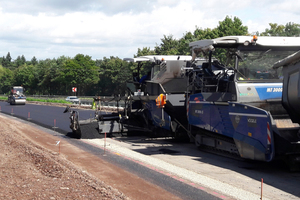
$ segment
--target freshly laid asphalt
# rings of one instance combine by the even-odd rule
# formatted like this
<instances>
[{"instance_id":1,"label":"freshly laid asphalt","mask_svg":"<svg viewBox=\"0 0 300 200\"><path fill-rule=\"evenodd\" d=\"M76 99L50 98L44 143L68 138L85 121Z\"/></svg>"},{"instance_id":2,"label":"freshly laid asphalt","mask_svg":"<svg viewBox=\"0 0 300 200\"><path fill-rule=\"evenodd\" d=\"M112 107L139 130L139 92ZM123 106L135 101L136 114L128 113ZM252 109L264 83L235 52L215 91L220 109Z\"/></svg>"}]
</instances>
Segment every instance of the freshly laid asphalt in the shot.
<instances>
[{"instance_id":1,"label":"freshly laid asphalt","mask_svg":"<svg viewBox=\"0 0 300 200\"><path fill-rule=\"evenodd\" d=\"M69 117L69 113L64 113L65 107L48 106L44 105L31 104L27 103L26 105L11 105L6 102L0 102L0 112L11 115L25 120L29 120L34 123L42 126L48 128L53 129L55 126L55 130L63 134L65 134L71 131L69 127L70 123ZM80 110L80 119L88 119L94 115L94 110ZM74 109L77 110L79 109Z\"/></svg>"}]
</instances>

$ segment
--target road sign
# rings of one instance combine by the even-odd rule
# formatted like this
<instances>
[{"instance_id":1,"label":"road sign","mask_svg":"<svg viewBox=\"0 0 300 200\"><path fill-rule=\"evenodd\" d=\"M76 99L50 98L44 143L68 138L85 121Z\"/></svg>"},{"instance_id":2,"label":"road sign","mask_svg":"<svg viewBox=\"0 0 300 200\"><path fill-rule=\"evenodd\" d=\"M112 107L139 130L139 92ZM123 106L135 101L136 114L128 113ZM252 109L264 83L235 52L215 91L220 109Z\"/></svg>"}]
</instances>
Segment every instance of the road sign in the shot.
<instances>
[{"instance_id":1,"label":"road sign","mask_svg":"<svg viewBox=\"0 0 300 200\"><path fill-rule=\"evenodd\" d=\"M72 87L72 92L77 92L77 88L76 87Z\"/></svg>"}]
</instances>

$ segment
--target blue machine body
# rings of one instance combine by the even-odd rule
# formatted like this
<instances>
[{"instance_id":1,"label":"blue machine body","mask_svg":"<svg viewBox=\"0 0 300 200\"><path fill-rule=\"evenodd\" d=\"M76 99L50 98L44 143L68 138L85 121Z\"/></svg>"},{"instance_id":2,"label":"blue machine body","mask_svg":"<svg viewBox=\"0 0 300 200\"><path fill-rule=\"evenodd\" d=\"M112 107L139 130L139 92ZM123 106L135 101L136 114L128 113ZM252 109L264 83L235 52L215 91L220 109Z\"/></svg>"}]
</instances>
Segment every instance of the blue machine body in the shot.
<instances>
[{"instance_id":1,"label":"blue machine body","mask_svg":"<svg viewBox=\"0 0 300 200\"><path fill-rule=\"evenodd\" d=\"M280 157L288 160L292 163L296 163L300 158L300 127L296 120L291 120L291 113L286 111L298 104L295 100L298 93L293 85L299 83L297 78L291 79L287 76L300 69L290 70L288 75L284 75L284 70L279 67L298 62L298 57L290 56L299 50L300 38L265 37L229 36L208 40L201 40L190 43L194 55L202 54L207 57L207 62L193 68L192 83L194 87L188 98L187 109L187 116L193 138L198 146L207 146L239 155L243 158L265 161L270 161ZM217 49L222 49L226 54L226 60L219 55ZM221 63L213 60L214 56L220 56ZM291 100L283 106L282 102L284 98ZM283 89L291 91L288 95L284 95ZM283 88L283 83L292 80L287 84ZM287 88L294 88L293 92Z\"/></svg>"},{"instance_id":2,"label":"blue machine body","mask_svg":"<svg viewBox=\"0 0 300 200\"><path fill-rule=\"evenodd\" d=\"M271 124L270 114L264 110L244 104L233 102L224 103L214 102L200 101L202 94L195 94L190 96L188 114L188 120L191 125L219 134L232 138L233 138L238 148L241 157L254 159L268 161L272 161L274 154L274 149L273 134Z\"/></svg>"},{"instance_id":3,"label":"blue machine body","mask_svg":"<svg viewBox=\"0 0 300 200\"><path fill-rule=\"evenodd\" d=\"M162 128L168 130L170 130L171 124L171 119L170 115L169 115L165 112L163 108L158 108L155 101L151 100L151 101L144 102L144 106L146 107L148 112L147 111L148 119L151 120L154 126Z\"/></svg>"}]
</instances>

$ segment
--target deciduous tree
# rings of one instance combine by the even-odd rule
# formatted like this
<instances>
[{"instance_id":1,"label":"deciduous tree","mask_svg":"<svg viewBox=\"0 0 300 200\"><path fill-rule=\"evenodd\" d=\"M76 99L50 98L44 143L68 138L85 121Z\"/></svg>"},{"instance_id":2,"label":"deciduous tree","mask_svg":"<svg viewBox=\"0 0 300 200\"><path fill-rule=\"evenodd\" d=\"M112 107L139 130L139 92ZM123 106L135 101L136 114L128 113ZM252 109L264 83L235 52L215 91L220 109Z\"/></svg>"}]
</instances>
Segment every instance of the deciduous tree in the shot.
<instances>
[{"instance_id":1,"label":"deciduous tree","mask_svg":"<svg viewBox=\"0 0 300 200\"><path fill-rule=\"evenodd\" d=\"M59 73L58 81L59 79L66 87L67 93L71 92L71 88L74 87L78 87L78 92L82 94L91 85L95 84L99 81L98 70L98 69L95 64L95 61L92 60L90 56L81 54L77 54L73 59L70 58L66 60Z\"/></svg>"},{"instance_id":2,"label":"deciduous tree","mask_svg":"<svg viewBox=\"0 0 300 200\"><path fill-rule=\"evenodd\" d=\"M6 93L10 91L10 87L14 84L14 75L12 71L10 69L2 67L2 65L0 65L0 93Z\"/></svg>"}]
</instances>

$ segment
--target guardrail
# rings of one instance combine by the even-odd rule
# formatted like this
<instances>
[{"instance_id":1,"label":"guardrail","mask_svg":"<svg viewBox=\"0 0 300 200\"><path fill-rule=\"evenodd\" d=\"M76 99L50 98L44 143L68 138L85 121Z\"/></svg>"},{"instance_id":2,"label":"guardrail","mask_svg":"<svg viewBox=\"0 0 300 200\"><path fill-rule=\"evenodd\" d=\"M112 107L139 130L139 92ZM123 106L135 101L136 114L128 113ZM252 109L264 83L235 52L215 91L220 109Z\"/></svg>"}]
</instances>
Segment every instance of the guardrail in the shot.
<instances>
[{"instance_id":1,"label":"guardrail","mask_svg":"<svg viewBox=\"0 0 300 200\"><path fill-rule=\"evenodd\" d=\"M115 109L123 109L125 107L125 103L123 102L121 102L117 103L116 101L104 102L106 101L101 101L100 107L101 106L102 108ZM93 100L87 99L80 99L80 106L86 107L90 106L91 108L94 102ZM73 102L73 104L75 104L79 105L79 102Z\"/></svg>"},{"instance_id":2,"label":"guardrail","mask_svg":"<svg viewBox=\"0 0 300 200\"><path fill-rule=\"evenodd\" d=\"M108 101L108 99L112 99L114 97L110 96L100 96L101 100L102 99L101 103L101 107L106 108L113 109L117 109L118 107L118 103L115 101ZM27 98L46 99L56 100L64 100L69 96L61 95L26 95ZM87 107L92 107L93 103L93 98L96 96L81 96L83 97L77 96L79 98L80 102L80 106ZM125 105L124 101L119 101L119 109L123 109L125 106ZM73 105L79 105L79 102L73 102ZM0 95L2 98L2 96L6 98L7 98L7 95Z\"/></svg>"}]
</instances>

